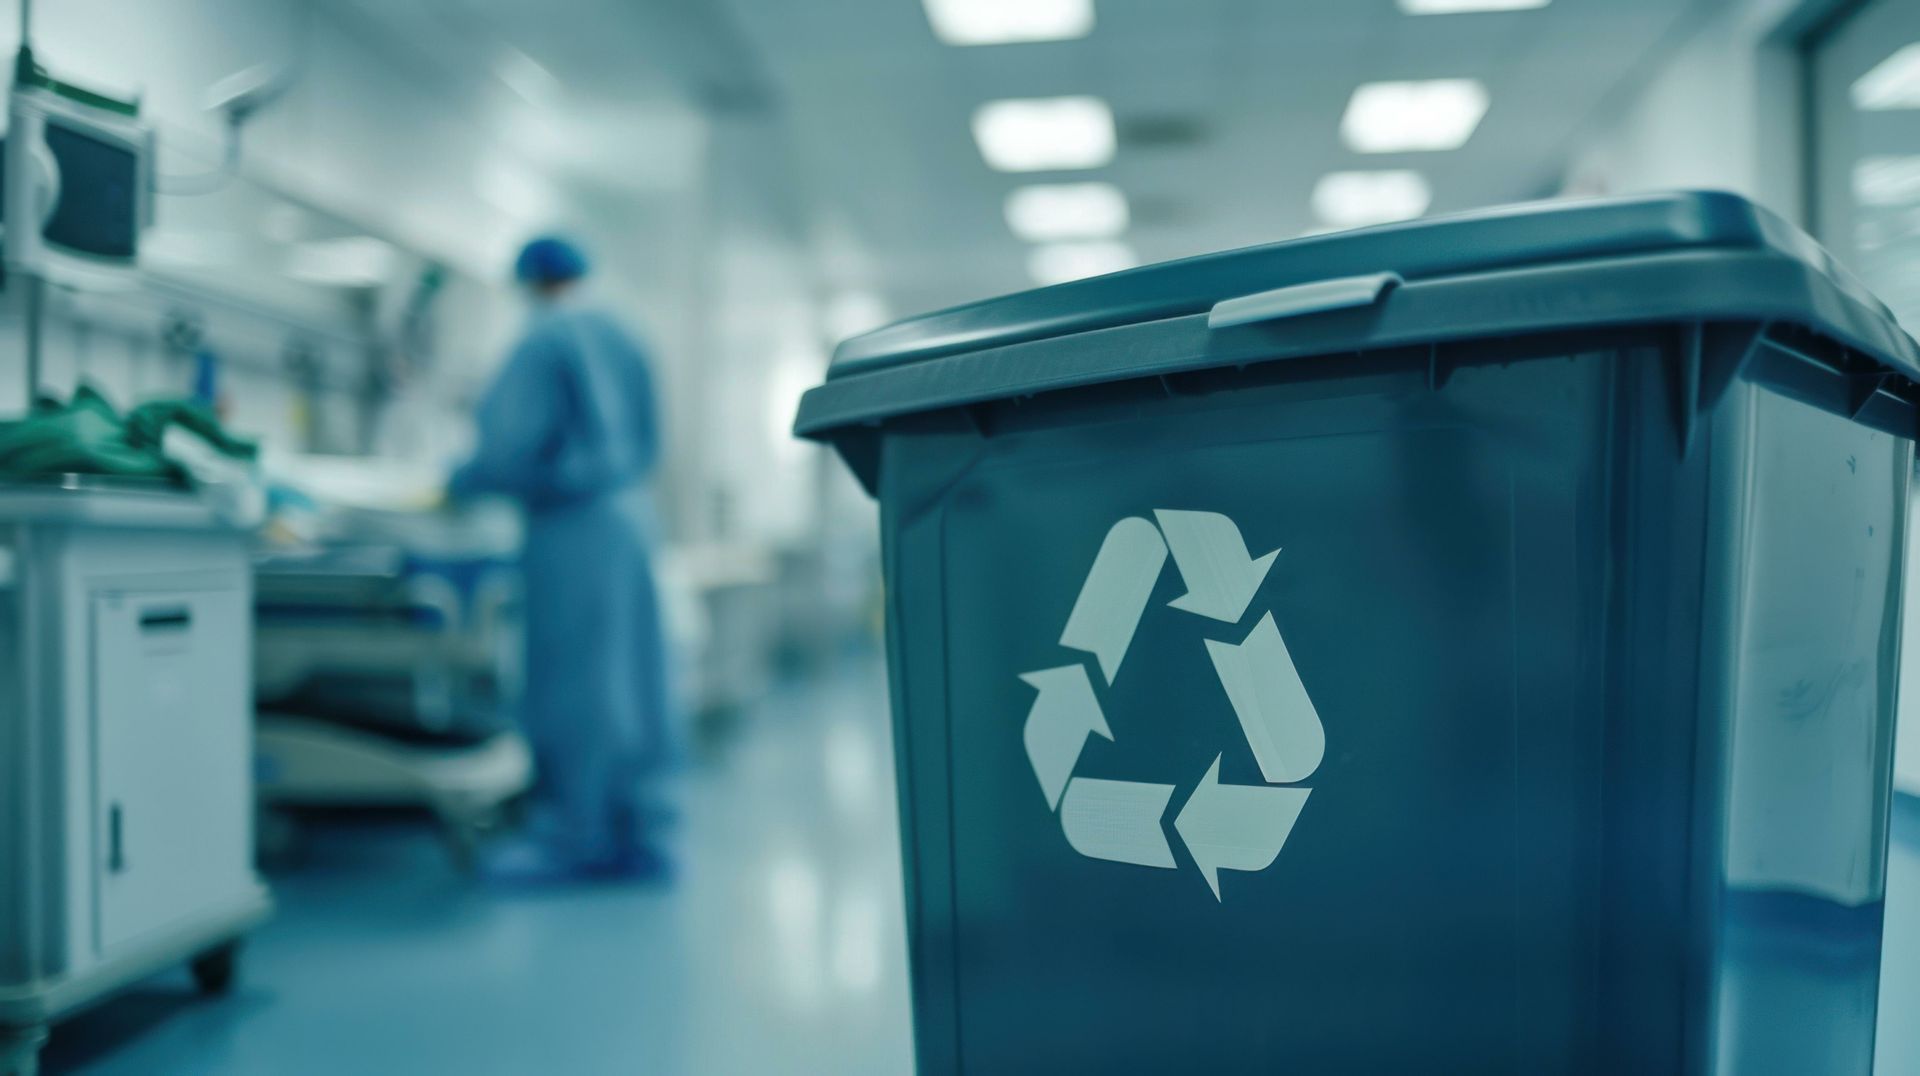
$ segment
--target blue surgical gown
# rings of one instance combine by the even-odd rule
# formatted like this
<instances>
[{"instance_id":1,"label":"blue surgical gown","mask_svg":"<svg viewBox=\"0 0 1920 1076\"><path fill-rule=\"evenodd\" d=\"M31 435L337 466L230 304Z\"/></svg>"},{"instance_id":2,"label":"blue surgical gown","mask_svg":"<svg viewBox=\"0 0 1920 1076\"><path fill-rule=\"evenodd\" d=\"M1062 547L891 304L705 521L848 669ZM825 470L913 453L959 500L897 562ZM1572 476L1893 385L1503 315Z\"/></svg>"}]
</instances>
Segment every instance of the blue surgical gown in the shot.
<instances>
[{"instance_id":1,"label":"blue surgical gown","mask_svg":"<svg viewBox=\"0 0 1920 1076\"><path fill-rule=\"evenodd\" d=\"M523 504L527 521L523 560L526 656L523 722L566 852L587 859L619 854L638 837L638 781L663 756L668 726L665 645L651 560L652 524L645 486L660 451L655 395L646 354L615 320L594 310L562 306L539 312L478 406L476 453L449 478L449 495L503 494Z\"/></svg>"}]
</instances>

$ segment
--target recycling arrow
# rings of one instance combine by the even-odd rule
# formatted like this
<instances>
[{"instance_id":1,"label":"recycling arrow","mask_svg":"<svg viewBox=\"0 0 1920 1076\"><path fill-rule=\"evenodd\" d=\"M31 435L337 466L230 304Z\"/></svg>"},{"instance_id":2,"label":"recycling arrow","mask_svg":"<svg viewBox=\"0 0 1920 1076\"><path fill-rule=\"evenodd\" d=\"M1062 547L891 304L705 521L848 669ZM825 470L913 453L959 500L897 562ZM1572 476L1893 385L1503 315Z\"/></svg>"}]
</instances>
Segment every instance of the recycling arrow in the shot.
<instances>
[{"instance_id":1,"label":"recycling arrow","mask_svg":"<svg viewBox=\"0 0 1920 1076\"><path fill-rule=\"evenodd\" d=\"M1088 735L1097 734L1109 740L1113 739L1083 665L1075 665L1022 674L1021 678L1039 691L1030 709L1023 736L1027 755L1051 809L1057 807Z\"/></svg>"},{"instance_id":2,"label":"recycling arrow","mask_svg":"<svg viewBox=\"0 0 1920 1076\"><path fill-rule=\"evenodd\" d=\"M1206 645L1222 684L1266 781L1289 784L1310 777L1323 758L1325 747L1324 729L1270 612L1259 621L1241 645L1207 640Z\"/></svg>"},{"instance_id":3,"label":"recycling arrow","mask_svg":"<svg viewBox=\"0 0 1920 1076\"><path fill-rule=\"evenodd\" d=\"M1128 517L1115 524L1108 532L1078 596L1060 640L1063 646L1094 653L1109 685L1115 677L1156 584L1168 552L1160 532L1144 518Z\"/></svg>"},{"instance_id":4,"label":"recycling arrow","mask_svg":"<svg viewBox=\"0 0 1920 1076\"><path fill-rule=\"evenodd\" d=\"M1217 874L1220 870L1261 871L1272 864L1283 847L1310 794L1309 788L1229 785L1218 782L1220 758L1218 754L1175 820L1175 826L1218 901L1222 898Z\"/></svg>"},{"instance_id":5,"label":"recycling arrow","mask_svg":"<svg viewBox=\"0 0 1920 1076\"><path fill-rule=\"evenodd\" d=\"M1155 515L1189 592L1169 603L1175 608L1229 623L1238 623L1280 551L1276 550L1257 559L1251 558L1238 527L1225 515L1207 512L1156 510Z\"/></svg>"},{"instance_id":6,"label":"recycling arrow","mask_svg":"<svg viewBox=\"0 0 1920 1076\"><path fill-rule=\"evenodd\" d=\"M1320 719L1272 613L1263 614L1240 642L1204 640L1214 669L1266 785L1229 785L1219 782L1219 753L1172 823L1217 900L1221 899L1219 871L1260 871L1275 862L1311 792L1292 785L1314 774L1327 748ZM1218 622L1240 624L1275 562L1278 550L1253 558L1235 522L1220 513L1157 509L1153 518L1126 517L1108 529L1080 590L1059 641L1065 647L1092 655L1107 685L1114 684L1169 556L1187 587L1169 606ZM1082 776L1076 771L1089 736L1115 739L1102 710L1098 689L1083 662L1026 672L1019 677L1036 690L1022 731L1026 754L1042 793L1058 817L1069 847L1088 858L1155 868L1176 867L1163 822L1175 785Z\"/></svg>"},{"instance_id":7,"label":"recycling arrow","mask_svg":"<svg viewBox=\"0 0 1920 1076\"><path fill-rule=\"evenodd\" d=\"M1069 783L1060 811L1062 828L1072 848L1091 858L1151 867L1172 868L1176 865L1160 821L1175 789L1172 785L1075 777Z\"/></svg>"}]
</instances>

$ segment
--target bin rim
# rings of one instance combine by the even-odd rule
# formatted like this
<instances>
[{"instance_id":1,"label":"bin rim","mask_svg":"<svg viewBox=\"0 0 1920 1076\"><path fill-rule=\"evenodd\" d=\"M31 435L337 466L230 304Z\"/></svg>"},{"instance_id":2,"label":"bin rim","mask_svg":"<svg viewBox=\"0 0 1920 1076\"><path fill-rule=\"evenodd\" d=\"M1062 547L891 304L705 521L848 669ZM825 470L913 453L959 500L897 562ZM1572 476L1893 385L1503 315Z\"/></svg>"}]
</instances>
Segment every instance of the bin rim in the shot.
<instances>
[{"instance_id":1,"label":"bin rim","mask_svg":"<svg viewBox=\"0 0 1920 1076\"><path fill-rule=\"evenodd\" d=\"M1319 353L1472 337L1495 325L1499 335L1633 324L1720 319L1791 322L1831 336L1901 376L1920 381L1920 348L1868 289L1804 232L1738 194L1711 191L1531 202L1240 248L1002 296L910 318L845 341L837 349L825 383L804 395L794 429L801 436L831 440L838 430L955 405L1162 372L1143 354L1136 373L1123 361L1106 362L1104 376L1063 379L1044 361L1051 341L1072 337L1118 341L1131 326L1205 319L1217 336L1252 335L1274 342L1311 341ZM1400 293L1479 280L1488 287L1456 291L1474 315L1453 326L1436 320L1409 334L1404 321L1392 339L1372 332ZM1631 271L1636 265L1688 266L1717 289L1688 306L1671 292L1647 288L1644 316L1635 316ZM1498 291L1532 276L1608 288L1607 303L1537 303L1538 310L1519 310ZM989 384L974 376L938 377L950 394L925 392L936 371L985 353L1004 356ZM1262 326L1263 310L1315 316ZM1369 322L1344 308L1373 305L1382 316ZM916 390L897 395L888 387L910 385Z\"/></svg>"}]
</instances>

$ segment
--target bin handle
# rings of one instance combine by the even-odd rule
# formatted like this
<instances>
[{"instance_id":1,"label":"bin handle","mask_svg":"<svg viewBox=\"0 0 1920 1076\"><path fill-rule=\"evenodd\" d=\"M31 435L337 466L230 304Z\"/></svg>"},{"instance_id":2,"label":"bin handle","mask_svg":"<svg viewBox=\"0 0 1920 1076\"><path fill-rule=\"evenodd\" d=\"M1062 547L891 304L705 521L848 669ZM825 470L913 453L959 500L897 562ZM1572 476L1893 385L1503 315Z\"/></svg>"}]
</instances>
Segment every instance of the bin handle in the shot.
<instances>
[{"instance_id":1,"label":"bin handle","mask_svg":"<svg viewBox=\"0 0 1920 1076\"><path fill-rule=\"evenodd\" d=\"M1314 281L1220 301L1212 307L1208 317L1209 330L1260 323L1328 311L1369 306L1379 301L1388 291L1404 282L1399 274L1391 271Z\"/></svg>"}]
</instances>

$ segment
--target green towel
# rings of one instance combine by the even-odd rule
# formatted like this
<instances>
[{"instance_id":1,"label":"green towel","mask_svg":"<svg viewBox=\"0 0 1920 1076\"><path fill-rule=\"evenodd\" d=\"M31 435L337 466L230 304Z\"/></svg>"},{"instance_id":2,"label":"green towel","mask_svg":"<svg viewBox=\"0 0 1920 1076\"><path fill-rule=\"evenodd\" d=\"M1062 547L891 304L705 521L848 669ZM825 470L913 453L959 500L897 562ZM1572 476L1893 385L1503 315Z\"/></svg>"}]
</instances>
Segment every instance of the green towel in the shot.
<instances>
[{"instance_id":1,"label":"green towel","mask_svg":"<svg viewBox=\"0 0 1920 1076\"><path fill-rule=\"evenodd\" d=\"M128 439L136 445L152 447L157 450L162 445L166 429L176 425L198 436L219 452L233 459L250 460L256 458L258 450L255 442L236 437L224 428L211 410L197 401L181 400L157 400L135 407L126 417L125 423Z\"/></svg>"},{"instance_id":2,"label":"green towel","mask_svg":"<svg viewBox=\"0 0 1920 1076\"><path fill-rule=\"evenodd\" d=\"M69 473L164 479L186 483L186 470L165 455L162 446L167 429L176 425L192 432L219 451L234 458L251 460L257 452L255 444L229 434L207 408L189 401L161 400L139 406L123 418L96 389L82 384L69 402L41 401L27 418L0 423L0 477L33 477Z\"/></svg>"}]
</instances>

